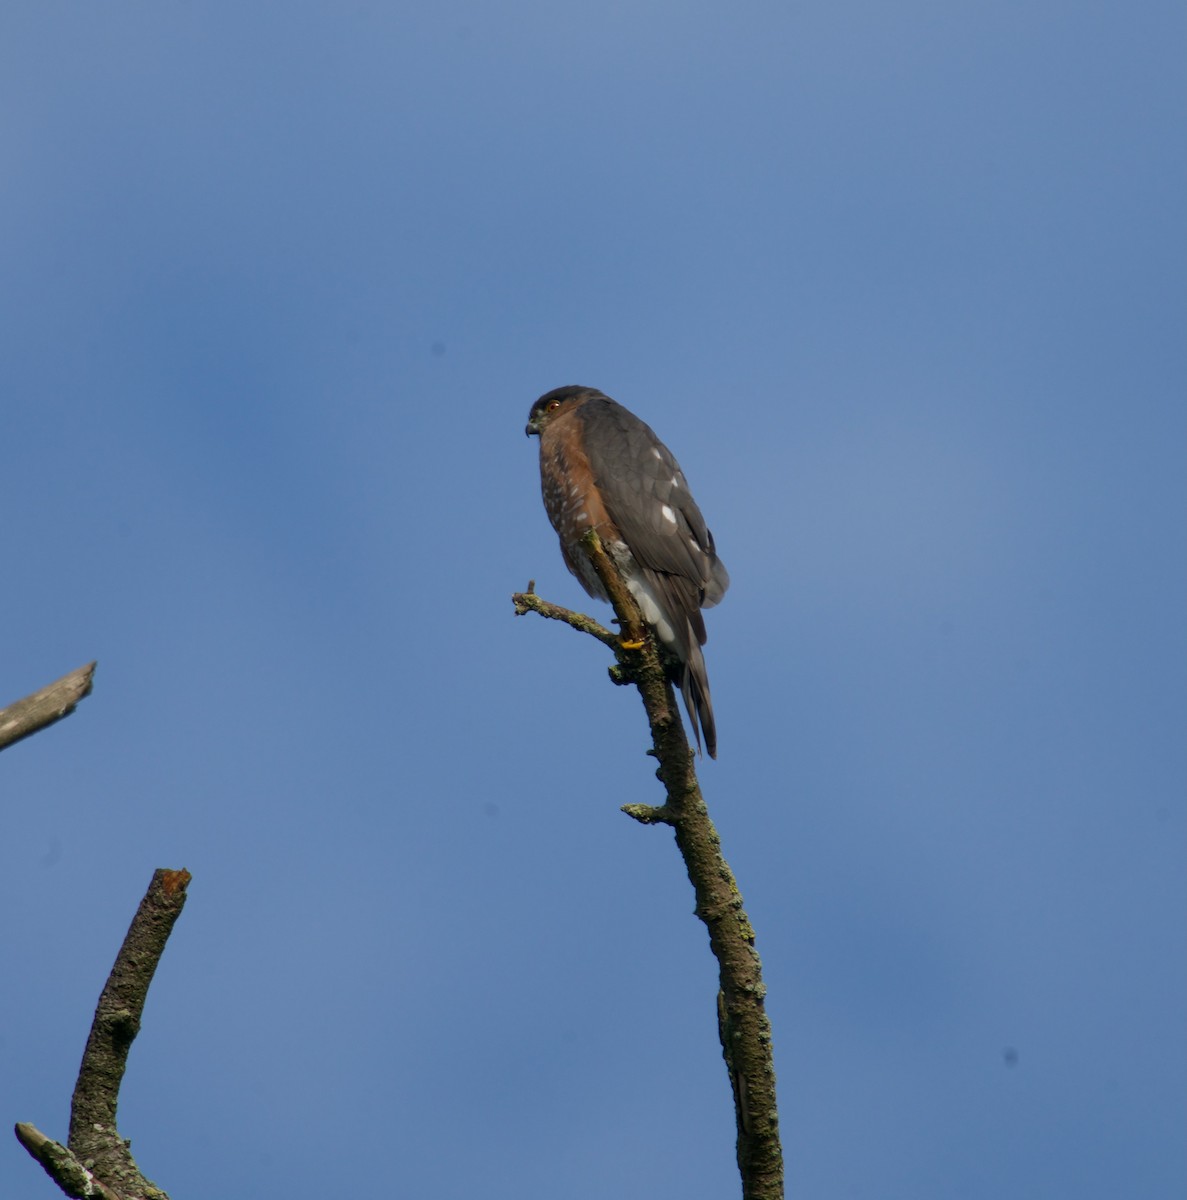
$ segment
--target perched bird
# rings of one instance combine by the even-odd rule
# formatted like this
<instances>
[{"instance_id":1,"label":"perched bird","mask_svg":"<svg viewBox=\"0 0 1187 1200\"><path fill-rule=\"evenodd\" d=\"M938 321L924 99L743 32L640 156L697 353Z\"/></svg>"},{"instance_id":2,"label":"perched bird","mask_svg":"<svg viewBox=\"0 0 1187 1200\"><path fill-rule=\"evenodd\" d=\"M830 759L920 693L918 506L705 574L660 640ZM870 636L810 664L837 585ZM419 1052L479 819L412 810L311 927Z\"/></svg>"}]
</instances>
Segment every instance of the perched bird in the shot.
<instances>
[{"instance_id":1,"label":"perched bird","mask_svg":"<svg viewBox=\"0 0 1187 1200\"><path fill-rule=\"evenodd\" d=\"M579 540L593 527L619 568L646 621L658 637L671 681L680 688L697 743L715 758L718 741L702 647L707 637L701 608L718 604L729 585L728 573L716 555L714 541L674 456L643 421L595 388L567 385L544 394L532 407L525 433L539 436L542 493L547 514L558 535L565 563L592 597L609 600Z\"/></svg>"}]
</instances>

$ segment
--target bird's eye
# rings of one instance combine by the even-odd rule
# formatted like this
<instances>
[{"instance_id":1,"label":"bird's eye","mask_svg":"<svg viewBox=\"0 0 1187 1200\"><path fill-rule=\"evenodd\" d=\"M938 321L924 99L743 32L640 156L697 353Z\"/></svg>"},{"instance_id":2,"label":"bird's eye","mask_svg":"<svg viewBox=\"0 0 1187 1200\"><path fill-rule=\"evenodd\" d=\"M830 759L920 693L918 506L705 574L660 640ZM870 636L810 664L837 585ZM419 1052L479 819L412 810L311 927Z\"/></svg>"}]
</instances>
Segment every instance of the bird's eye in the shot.
<instances>
[{"instance_id":1,"label":"bird's eye","mask_svg":"<svg viewBox=\"0 0 1187 1200\"><path fill-rule=\"evenodd\" d=\"M560 407L561 403L560 399L555 399L550 401L547 407L547 411L551 412Z\"/></svg>"}]
</instances>

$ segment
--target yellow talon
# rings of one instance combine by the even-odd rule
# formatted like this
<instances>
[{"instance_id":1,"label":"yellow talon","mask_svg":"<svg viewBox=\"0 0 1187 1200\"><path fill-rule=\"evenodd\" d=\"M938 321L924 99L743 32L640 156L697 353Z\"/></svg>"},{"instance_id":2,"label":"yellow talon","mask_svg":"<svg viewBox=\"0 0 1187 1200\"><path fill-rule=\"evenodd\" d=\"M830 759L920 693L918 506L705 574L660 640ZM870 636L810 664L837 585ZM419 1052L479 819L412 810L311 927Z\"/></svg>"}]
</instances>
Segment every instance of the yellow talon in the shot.
<instances>
[{"instance_id":1,"label":"yellow talon","mask_svg":"<svg viewBox=\"0 0 1187 1200\"><path fill-rule=\"evenodd\" d=\"M623 649L632 650L637 650L642 648L645 644L643 640L632 641L622 640L621 639L620 644Z\"/></svg>"}]
</instances>

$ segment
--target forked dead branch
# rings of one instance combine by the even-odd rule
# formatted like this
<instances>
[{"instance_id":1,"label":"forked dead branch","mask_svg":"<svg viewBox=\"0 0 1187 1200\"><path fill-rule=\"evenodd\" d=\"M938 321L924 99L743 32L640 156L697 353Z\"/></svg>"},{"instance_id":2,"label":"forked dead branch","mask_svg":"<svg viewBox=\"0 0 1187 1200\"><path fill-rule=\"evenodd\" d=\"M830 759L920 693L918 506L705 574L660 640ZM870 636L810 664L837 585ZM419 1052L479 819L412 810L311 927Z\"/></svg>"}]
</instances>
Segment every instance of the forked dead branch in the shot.
<instances>
[{"instance_id":1,"label":"forked dead branch","mask_svg":"<svg viewBox=\"0 0 1187 1200\"><path fill-rule=\"evenodd\" d=\"M131 1044L137 1035L149 987L173 927L184 905L190 876L186 870L157 870L130 926L98 1003L73 1094L68 1143L55 1142L30 1123L18 1123L14 1130L19 1141L68 1197L99 1197L103 1200L169 1200L166 1193L144 1178L130 1152L130 1142L121 1136L116 1125L118 1098Z\"/></svg>"}]
</instances>

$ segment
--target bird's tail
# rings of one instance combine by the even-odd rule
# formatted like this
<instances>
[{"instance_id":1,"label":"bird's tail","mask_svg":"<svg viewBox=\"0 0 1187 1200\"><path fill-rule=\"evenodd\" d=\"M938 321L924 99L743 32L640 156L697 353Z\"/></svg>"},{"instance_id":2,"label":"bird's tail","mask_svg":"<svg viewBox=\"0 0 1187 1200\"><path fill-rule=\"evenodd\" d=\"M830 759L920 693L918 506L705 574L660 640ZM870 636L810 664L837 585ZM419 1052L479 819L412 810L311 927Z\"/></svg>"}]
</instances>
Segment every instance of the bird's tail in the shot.
<instances>
[{"instance_id":1,"label":"bird's tail","mask_svg":"<svg viewBox=\"0 0 1187 1200\"><path fill-rule=\"evenodd\" d=\"M700 646L694 636L688 649L687 658L676 681L680 689L699 752L703 748L710 758L716 758L717 743L715 722L704 656Z\"/></svg>"},{"instance_id":2,"label":"bird's tail","mask_svg":"<svg viewBox=\"0 0 1187 1200\"><path fill-rule=\"evenodd\" d=\"M636 579L636 586L631 589L640 604L644 618L654 629L663 651L666 672L671 683L680 690L698 751L703 750L716 759L717 739L706 666L702 649L707 636L700 609L701 593L688 579L659 572L644 571ZM728 585L728 577L721 568L722 587Z\"/></svg>"}]
</instances>

